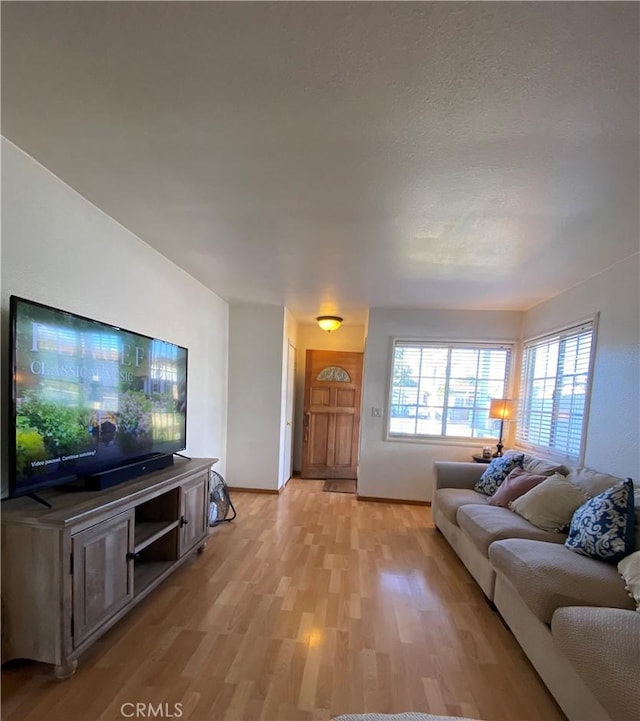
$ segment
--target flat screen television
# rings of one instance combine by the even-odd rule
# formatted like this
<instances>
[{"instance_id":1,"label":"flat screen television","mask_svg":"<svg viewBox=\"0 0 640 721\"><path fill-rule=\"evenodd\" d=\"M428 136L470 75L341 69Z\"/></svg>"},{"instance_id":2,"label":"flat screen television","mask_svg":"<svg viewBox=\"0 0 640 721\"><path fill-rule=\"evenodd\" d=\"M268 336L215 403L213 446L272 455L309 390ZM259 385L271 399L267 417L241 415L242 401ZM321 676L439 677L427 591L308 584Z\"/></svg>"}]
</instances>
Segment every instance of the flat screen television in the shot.
<instances>
[{"instance_id":1,"label":"flat screen television","mask_svg":"<svg viewBox=\"0 0 640 721\"><path fill-rule=\"evenodd\" d=\"M9 449L10 496L33 494L41 488L112 474L112 480L103 487L146 472L146 462L155 459L173 459L173 454L186 448L187 368L188 350L178 345L12 295L10 302L10 326L12 419Z\"/></svg>"}]
</instances>

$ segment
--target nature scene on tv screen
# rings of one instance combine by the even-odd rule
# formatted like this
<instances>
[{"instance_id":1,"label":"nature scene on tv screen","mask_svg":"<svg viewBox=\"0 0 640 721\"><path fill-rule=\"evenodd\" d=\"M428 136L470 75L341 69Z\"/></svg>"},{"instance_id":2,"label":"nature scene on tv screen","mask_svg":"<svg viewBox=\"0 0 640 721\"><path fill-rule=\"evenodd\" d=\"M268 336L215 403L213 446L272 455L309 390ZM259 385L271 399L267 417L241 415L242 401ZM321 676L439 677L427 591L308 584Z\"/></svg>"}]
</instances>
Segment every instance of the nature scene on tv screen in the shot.
<instances>
[{"instance_id":1,"label":"nature scene on tv screen","mask_svg":"<svg viewBox=\"0 0 640 721\"><path fill-rule=\"evenodd\" d=\"M15 339L16 483L30 483L42 476L52 477L70 475L79 467L99 470L124 461L157 452L169 452L184 448L186 415L186 350L173 344L153 339L52 309L17 300Z\"/></svg>"}]
</instances>

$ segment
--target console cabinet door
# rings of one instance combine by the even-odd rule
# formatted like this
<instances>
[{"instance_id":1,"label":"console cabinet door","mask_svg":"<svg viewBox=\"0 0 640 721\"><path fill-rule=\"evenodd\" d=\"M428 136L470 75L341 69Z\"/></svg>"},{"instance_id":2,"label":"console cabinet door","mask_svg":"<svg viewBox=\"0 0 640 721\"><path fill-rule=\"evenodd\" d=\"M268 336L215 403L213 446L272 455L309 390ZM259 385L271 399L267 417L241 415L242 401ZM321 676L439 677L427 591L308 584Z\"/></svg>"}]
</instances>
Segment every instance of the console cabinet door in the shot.
<instances>
[{"instance_id":1,"label":"console cabinet door","mask_svg":"<svg viewBox=\"0 0 640 721\"><path fill-rule=\"evenodd\" d=\"M181 521L180 544L180 557L197 544L203 542L208 534L209 484L209 474L185 483L181 490Z\"/></svg>"},{"instance_id":2,"label":"console cabinet door","mask_svg":"<svg viewBox=\"0 0 640 721\"><path fill-rule=\"evenodd\" d=\"M133 561L127 558L127 554L133 551L134 537L134 511L127 511L72 536L73 570L73 626L74 646L78 645L94 631L133 600Z\"/></svg>"}]
</instances>

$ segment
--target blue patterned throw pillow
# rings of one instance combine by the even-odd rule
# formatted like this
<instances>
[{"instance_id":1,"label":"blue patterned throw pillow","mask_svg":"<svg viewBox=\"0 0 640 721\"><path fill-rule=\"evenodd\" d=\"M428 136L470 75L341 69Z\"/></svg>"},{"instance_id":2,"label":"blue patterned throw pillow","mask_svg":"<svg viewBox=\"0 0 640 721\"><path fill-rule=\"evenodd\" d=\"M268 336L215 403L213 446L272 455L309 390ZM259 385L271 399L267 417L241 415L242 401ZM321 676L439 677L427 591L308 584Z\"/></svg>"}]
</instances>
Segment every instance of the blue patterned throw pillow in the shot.
<instances>
[{"instance_id":1,"label":"blue patterned throw pillow","mask_svg":"<svg viewBox=\"0 0 640 721\"><path fill-rule=\"evenodd\" d=\"M627 479L587 501L574 512L568 536L564 546L575 552L604 561L616 562L632 552L634 545L635 512L634 507L634 489L631 479Z\"/></svg>"},{"instance_id":2,"label":"blue patterned throw pillow","mask_svg":"<svg viewBox=\"0 0 640 721\"><path fill-rule=\"evenodd\" d=\"M507 455L493 459L488 466L476 484L473 490L491 497L497 490L509 474L517 467L523 468L524 454L508 453Z\"/></svg>"}]
</instances>

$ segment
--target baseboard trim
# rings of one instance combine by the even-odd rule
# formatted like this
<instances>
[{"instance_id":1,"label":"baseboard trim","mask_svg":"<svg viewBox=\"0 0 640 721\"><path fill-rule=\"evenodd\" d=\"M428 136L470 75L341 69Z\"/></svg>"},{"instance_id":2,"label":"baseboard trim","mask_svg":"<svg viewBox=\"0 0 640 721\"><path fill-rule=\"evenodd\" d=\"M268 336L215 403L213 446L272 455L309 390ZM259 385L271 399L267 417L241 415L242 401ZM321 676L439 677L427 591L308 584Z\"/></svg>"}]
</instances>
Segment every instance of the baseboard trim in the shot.
<instances>
[{"instance_id":1,"label":"baseboard trim","mask_svg":"<svg viewBox=\"0 0 640 721\"><path fill-rule=\"evenodd\" d=\"M239 487L229 486L227 490L234 492L241 492L252 493L269 494L278 495L281 491L277 489L266 489L243 487Z\"/></svg>"},{"instance_id":2,"label":"baseboard trim","mask_svg":"<svg viewBox=\"0 0 640 721\"><path fill-rule=\"evenodd\" d=\"M431 501L423 501L411 499L402 499L364 496L356 494L357 501L370 502L389 503L422 506L431 507ZM279 489L268 489L228 486L230 492L240 492L279 495L286 489L286 484Z\"/></svg>"},{"instance_id":3,"label":"baseboard trim","mask_svg":"<svg viewBox=\"0 0 640 721\"><path fill-rule=\"evenodd\" d=\"M357 494L358 501L373 502L392 503L408 505L414 505L430 507L432 502L428 501L424 501L404 499L374 497L364 496Z\"/></svg>"}]
</instances>

